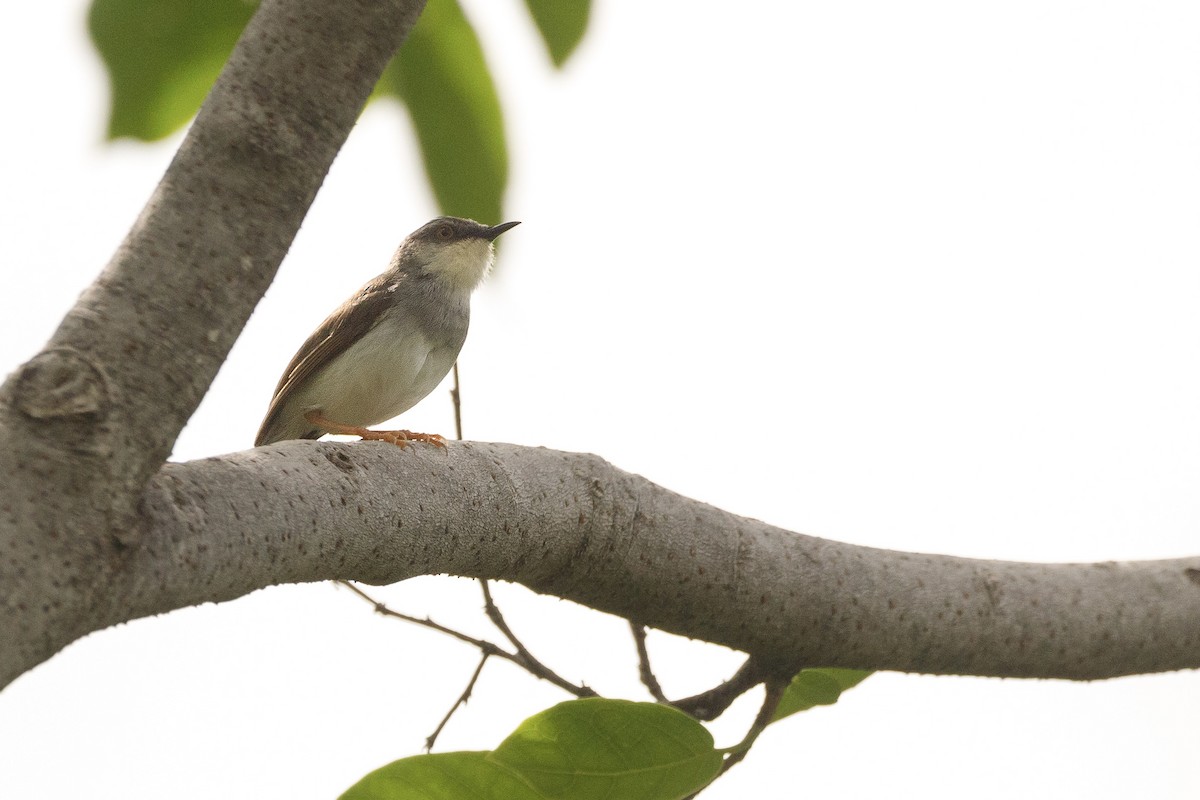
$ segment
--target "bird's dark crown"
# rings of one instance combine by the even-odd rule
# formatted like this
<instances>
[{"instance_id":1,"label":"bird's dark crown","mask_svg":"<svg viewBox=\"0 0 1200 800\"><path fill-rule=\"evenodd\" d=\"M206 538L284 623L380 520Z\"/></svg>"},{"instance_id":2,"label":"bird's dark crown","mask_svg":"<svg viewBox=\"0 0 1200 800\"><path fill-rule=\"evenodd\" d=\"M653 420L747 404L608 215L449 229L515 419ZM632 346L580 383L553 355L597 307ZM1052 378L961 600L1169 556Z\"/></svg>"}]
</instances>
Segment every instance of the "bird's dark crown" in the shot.
<instances>
[{"instance_id":1,"label":"bird's dark crown","mask_svg":"<svg viewBox=\"0 0 1200 800\"><path fill-rule=\"evenodd\" d=\"M428 242L451 242L471 238L484 238L484 232L488 230L487 226L470 219L447 216L442 216L434 219L414 231L408 238Z\"/></svg>"},{"instance_id":2,"label":"bird's dark crown","mask_svg":"<svg viewBox=\"0 0 1200 800\"><path fill-rule=\"evenodd\" d=\"M412 241L440 243L449 243L471 239L493 240L502 233L519 223L511 222L489 227L470 219L448 216L441 216L430 221L409 235L408 240Z\"/></svg>"}]
</instances>

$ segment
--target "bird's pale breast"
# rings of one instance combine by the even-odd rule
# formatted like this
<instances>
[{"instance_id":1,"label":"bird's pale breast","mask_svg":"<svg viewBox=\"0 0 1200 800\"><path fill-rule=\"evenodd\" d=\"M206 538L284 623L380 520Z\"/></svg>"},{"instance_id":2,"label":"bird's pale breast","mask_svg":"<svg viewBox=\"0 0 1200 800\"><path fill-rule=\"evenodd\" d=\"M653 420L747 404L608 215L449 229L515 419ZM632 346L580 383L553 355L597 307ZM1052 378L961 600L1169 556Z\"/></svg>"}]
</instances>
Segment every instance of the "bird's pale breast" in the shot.
<instances>
[{"instance_id":1,"label":"bird's pale breast","mask_svg":"<svg viewBox=\"0 0 1200 800\"><path fill-rule=\"evenodd\" d=\"M466 333L438 331L442 335L431 337L407 316L390 314L332 362L299 391L292 406L298 414L318 408L326 418L347 424L366 426L377 425L406 411L434 390L450 370L461 348Z\"/></svg>"}]
</instances>

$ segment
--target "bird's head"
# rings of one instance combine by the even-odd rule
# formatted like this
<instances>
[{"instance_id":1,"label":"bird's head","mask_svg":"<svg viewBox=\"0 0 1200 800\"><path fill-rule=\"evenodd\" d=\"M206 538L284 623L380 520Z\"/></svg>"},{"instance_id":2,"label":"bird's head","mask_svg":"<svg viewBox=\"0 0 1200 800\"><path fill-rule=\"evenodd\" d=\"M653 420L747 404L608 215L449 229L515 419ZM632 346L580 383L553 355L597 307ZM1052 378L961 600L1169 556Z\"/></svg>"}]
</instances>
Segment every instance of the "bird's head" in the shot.
<instances>
[{"instance_id":1,"label":"bird's head","mask_svg":"<svg viewBox=\"0 0 1200 800\"><path fill-rule=\"evenodd\" d=\"M405 270L416 270L443 280L454 290L470 292L480 283L490 267L494 256L493 241L501 234L520 223L513 221L489 227L469 219L445 216L433 219L409 235L398 250L397 257Z\"/></svg>"}]
</instances>

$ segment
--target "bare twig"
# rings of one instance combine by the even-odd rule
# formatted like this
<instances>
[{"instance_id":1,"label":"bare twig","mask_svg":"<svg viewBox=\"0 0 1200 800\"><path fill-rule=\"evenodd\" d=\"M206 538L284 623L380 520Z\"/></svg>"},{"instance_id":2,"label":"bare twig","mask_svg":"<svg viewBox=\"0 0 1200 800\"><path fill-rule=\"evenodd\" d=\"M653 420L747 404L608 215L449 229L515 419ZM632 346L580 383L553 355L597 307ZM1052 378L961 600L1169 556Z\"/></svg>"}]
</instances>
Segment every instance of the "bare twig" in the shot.
<instances>
[{"instance_id":1,"label":"bare twig","mask_svg":"<svg viewBox=\"0 0 1200 800\"><path fill-rule=\"evenodd\" d=\"M524 646L517 638L509 627L495 603L490 591L490 587L487 579L479 579L485 602L485 612L489 619L512 644L519 654L527 655L532 658Z\"/></svg>"},{"instance_id":2,"label":"bare twig","mask_svg":"<svg viewBox=\"0 0 1200 800\"><path fill-rule=\"evenodd\" d=\"M485 613L492 622L510 642L517 651L517 663L534 675L550 682L579 697L587 697L598 696L596 692L585 685L576 685L559 676L537 659L532 654L515 635L509 627L494 602L487 581L481 578L480 582L485 602Z\"/></svg>"},{"instance_id":3,"label":"bare twig","mask_svg":"<svg viewBox=\"0 0 1200 800\"><path fill-rule=\"evenodd\" d=\"M765 692L763 702L755 719L742 741L730 749L719 774L723 774L745 758L749 750L759 736L773 720L776 711L790 683L789 678L773 677L766 680L764 684Z\"/></svg>"},{"instance_id":4,"label":"bare twig","mask_svg":"<svg viewBox=\"0 0 1200 800\"><path fill-rule=\"evenodd\" d=\"M671 702L671 705L699 720L710 721L720 716L737 698L764 680L764 676L752 657L748 658L731 678L711 689L696 695Z\"/></svg>"},{"instance_id":5,"label":"bare twig","mask_svg":"<svg viewBox=\"0 0 1200 800\"><path fill-rule=\"evenodd\" d=\"M335 581L335 584L346 587L362 599L372 604L377 613L435 630L476 647L485 655L498 657L510 661L536 677L550 682L577 697L588 697L597 696L595 691L586 686L573 684L565 680L533 658L527 651L512 653L489 641L476 638L437 623L428 618L421 618L398 612L373 598L356 585L346 581Z\"/></svg>"},{"instance_id":6,"label":"bare twig","mask_svg":"<svg viewBox=\"0 0 1200 800\"><path fill-rule=\"evenodd\" d=\"M692 800L744 758L758 737L771 722L777 709L790 682L788 678L772 677L764 680L766 693L757 715L741 742L726 750L726 755L720 770L710 783L685 799Z\"/></svg>"},{"instance_id":7,"label":"bare twig","mask_svg":"<svg viewBox=\"0 0 1200 800\"><path fill-rule=\"evenodd\" d=\"M448 711L436 728L427 738L425 744L426 753L431 751L438 737L457 709L468 701L484 667L490 655L487 651L484 651L476 668L463 692Z\"/></svg>"},{"instance_id":8,"label":"bare twig","mask_svg":"<svg viewBox=\"0 0 1200 800\"><path fill-rule=\"evenodd\" d=\"M461 407L461 394L459 370L457 360L453 366L453 385L450 391L454 411L456 439L461 441L463 438L463 429Z\"/></svg>"},{"instance_id":9,"label":"bare twig","mask_svg":"<svg viewBox=\"0 0 1200 800\"><path fill-rule=\"evenodd\" d=\"M639 663L639 675L641 680L655 700L660 703L669 704L670 702L666 697L651 667L646 642L647 632L645 626L630 620L631 632L636 646Z\"/></svg>"},{"instance_id":10,"label":"bare twig","mask_svg":"<svg viewBox=\"0 0 1200 800\"><path fill-rule=\"evenodd\" d=\"M432 629L472 645L476 647L486 654L500 657L522 665L517 655L508 652L491 642L476 638L439 624L428 618L419 618L396 611L390 608L383 603L374 599L354 584L346 581L336 581L333 583L347 588L364 600L372 604L376 612L382 615L398 619Z\"/></svg>"}]
</instances>

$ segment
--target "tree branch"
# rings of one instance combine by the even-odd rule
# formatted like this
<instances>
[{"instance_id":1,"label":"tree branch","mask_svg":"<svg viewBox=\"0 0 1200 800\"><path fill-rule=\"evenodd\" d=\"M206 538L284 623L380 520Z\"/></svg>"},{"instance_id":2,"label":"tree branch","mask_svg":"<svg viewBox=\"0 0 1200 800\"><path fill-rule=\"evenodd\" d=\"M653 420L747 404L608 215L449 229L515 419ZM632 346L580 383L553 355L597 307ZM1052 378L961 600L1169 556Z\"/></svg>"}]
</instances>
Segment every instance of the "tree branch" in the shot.
<instances>
[{"instance_id":1,"label":"tree branch","mask_svg":"<svg viewBox=\"0 0 1200 800\"><path fill-rule=\"evenodd\" d=\"M700 720L709 721L714 720L724 713L735 700L755 686L764 681L766 677L752 658L748 658L731 678L704 692L672 702L671 705Z\"/></svg>"},{"instance_id":2,"label":"tree branch","mask_svg":"<svg viewBox=\"0 0 1200 800\"><path fill-rule=\"evenodd\" d=\"M448 443L447 449L325 442L284 442L270 447L162 468L142 499L142 546L125 552L106 585L74 585L14 598L27 606L63 601L81 616L74 625L36 633L52 636L56 650L85 631L202 602L227 600L275 583L342 579L385 585L417 575L442 573L510 581L679 634L712 641L751 653L765 670L799 664L951 674L1091 679L1200 666L1200 584L1194 579L1200 558L1100 564L1029 564L888 551L833 542L790 532L689 500L590 456L500 444ZM24 648L0 648L0 676L6 682L43 659Z\"/></svg>"},{"instance_id":3,"label":"tree branch","mask_svg":"<svg viewBox=\"0 0 1200 800\"><path fill-rule=\"evenodd\" d=\"M647 637L647 629L641 624L631 621L630 627L638 658L639 670L639 677L645 687L656 702L667 704L669 700L665 695L651 665L646 641Z\"/></svg>"},{"instance_id":4,"label":"tree branch","mask_svg":"<svg viewBox=\"0 0 1200 800\"><path fill-rule=\"evenodd\" d=\"M425 740L425 752L431 752L440 734L460 706L465 705L472 695L475 686L491 653L485 650L482 654L478 663L464 690L444 716L435 729Z\"/></svg>"},{"instance_id":5,"label":"tree branch","mask_svg":"<svg viewBox=\"0 0 1200 800\"><path fill-rule=\"evenodd\" d=\"M510 640L515 646L517 652L509 652L492 642L476 638L435 622L429 618L420 618L397 611L374 599L352 582L339 579L338 584L348 589L374 606L376 613L389 617L434 630L474 646L479 649L484 657L496 656L505 659L523 669L535 678L549 682L577 697L595 697L598 693L586 686L573 684L559 676L531 655L526 648L508 633Z\"/></svg>"},{"instance_id":6,"label":"tree branch","mask_svg":"<svg viewBox=\"0 0 1200 800\"><path fill-rule=\"evenodd\" d=\"M420 0L263 0L155 194L105 271L66 317L47 348L0 386L0 661L0 687L88 631L202 602L227 600L275 583L335 579L390 583L416 575L445 573L514 581L652 626L746 651L766 672L797 664L944 673L1087 679L1200 666L1200 558L1105 564L1018 564L876 550L794 534L681 497L590 456L484 443L452 444L445 449L296 442L184 464L162 464L271 278L378 76L420 12Z\"/></svg>"},{"instance_id":7,"label":"tree branch","mask_svg":"<svg viewBox=\"0 0 1200 800\"><path fill-rule=\"evenodd\" d=\"M45 350L11 375L0 392L0 594L0 616L5 666L39 661L89 629L96 610L72 606L77 602L109 602L100 589L126 574L128 549L136 549L144 521L136 507L148 482L163 465L180 430L196 408L281 261L327 171L389 59L414 24L424 0L262 0L156 191L103 273L67 315Z\"/></svg>"},{"instance_id":8,"label":"tree branch","mask_svg":"<svg viewBox=\"0 0 1200 800\"><path fill-rule=\"evenodd\" d=\"M514 660L533 676L551 683L578 697L594 697L598 694L585 684L576 685L560 676L533 655L512 631L494 602L486 579L480 580L485 602L485 613L494 626L501 632L514 648L517 656Z\"/></svg>"}]
</instances>

